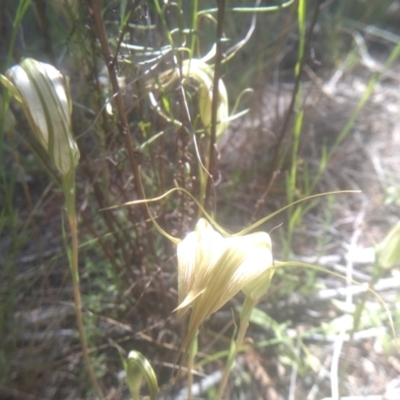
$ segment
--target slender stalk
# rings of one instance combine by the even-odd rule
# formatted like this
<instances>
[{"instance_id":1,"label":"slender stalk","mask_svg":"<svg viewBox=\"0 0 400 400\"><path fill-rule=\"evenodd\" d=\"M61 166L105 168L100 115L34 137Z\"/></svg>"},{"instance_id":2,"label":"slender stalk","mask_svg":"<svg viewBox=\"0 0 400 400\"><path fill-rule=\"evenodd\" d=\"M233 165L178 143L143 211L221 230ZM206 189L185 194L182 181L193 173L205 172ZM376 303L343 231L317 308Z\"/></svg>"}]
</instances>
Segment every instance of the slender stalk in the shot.
<instances>
[{"instance_id":1,"label":"slender stalk","mask_svg":"<svg viewBox=\"0 0 400 400\"><path fill-rule=\"evenodd\" d=\"M63 176L63 180L62 184L66 202L66 208L71 234L71 239L72 251L69 258L72 281L74 300L76 318L82 352L86 368L88 372L91 383L97 395L101 399L105 399L99 385L94 371L91 364L89 354L87 340L84 327L82 309L82 302L79 284L78 248L78 232L75 203L75 171L73 168L71 172Z\"/></svg>"},{"instance_id":2,"label":"slender stalk","mask_svg":"<svg viewBox=\"0 0 400 400\"><path fill-rule=\"evenodd\" d=\"M17 37L19 26L24 16L30 5L31 1L29 0L19 0L18 7L15 15L13 21L13 27L10 40L9 41L9 46L7 54L6 63L7 67L10 63L12 55L18 60L20 59L20 55L18 51L15 47L15 42Z\"/></svg>"},{"instance_id":3,"label":"slender stalk","mask_svg":"<svg viewBox=\"0 0 400 400\"><path fill-rule=\"evenodd\" d=\"M275 147L274 154L271 164L271 168L267 176L267 188L273 177L274 171L280 169L279 165L282 161L278 160L280 154L279 150L281 146L290 121L295 108L296 100L301 83L302 72L304 67L305 61L305 57L308 53L308 51L314 31L314 27L316 24L320 10L320 6L321 0L318 0L307 35L304 43L303 52L297 63L296 70L297 73L294 87L290 103L283 123L277 139ZM284 156L280 159L283 160Z\"/></svg>"},{"instance_id":4,"label":"slender stalk","mask_svg":"<svg viewBox=\"0 0 400 400\"><path fill-rule=\"evenodd\" d=\"M197 16L198 8L198 0L194 0L192 5L193 9L192 14L192 29L190 33L189 39L190 47L190 57L194 57L196 41L196 36L194 32L196 31L197 27L197 22L198 14Z\"/></svg>"},{"instance_id":5,"label":"slender stalk","mask_svg":"<svg viewBox=\"0 0 400 400\"><path fill-rule=\"evenodd\" d=\"M254 300L249 297L246 297L241 311L240 320L240 326L238 334L235 343L234 350L229 354L224 370L217 396L217 400L221 400L225 390L228 380L230 372L234 364L237 355L243 345L244 340L247 330L249 323L250 318L252 311L257 303L257 300Z\"/></svg>"},{"instance_id":6,"label":"slender stalk","mask_svg":"<svg viewBox=\"0 0 400 400\"><path fill-rule=\"evenodd\" d=\"M193 378L193 374L192 372L194 367L194 363L195 357L197 353L198 347L198 331L197 331L193 338L189 347L188 358L188 363L187 367L188 371L188 400L192 400L192 394Z\"/></svg>"},{"instance_id":7,"label":"slender stalk","mask_svg":"<svg viewBox=\"0 0 400 400\"><path fill-rule=\"evenodd\" d=\"M193 379L193 375L192 371L193 367L193 360L189 359L191 358L189 356L188 363L188 400L192 400L192 393Z\"/></svg>"},{"instance_id":8,"label":"slender stalk","mask_svg":"<svg viewBox=\"0 0 400 400\"><path fill-rule=\"evenodd\" d=\"M212 177L216 159L215 142L216 144L217 117L217 113L219 98L219 81L221 73L222 49L222 44L223 28L225 12L225 0L218 0L217 30L216 47L216 53L213 84L213 94L211 114L211 129L209 145L207 169ZM206 192L204 204L207 209L207 203L208 203L212 187L212 179L205 173L206 187Z\"/></svg>"}]
</instances>

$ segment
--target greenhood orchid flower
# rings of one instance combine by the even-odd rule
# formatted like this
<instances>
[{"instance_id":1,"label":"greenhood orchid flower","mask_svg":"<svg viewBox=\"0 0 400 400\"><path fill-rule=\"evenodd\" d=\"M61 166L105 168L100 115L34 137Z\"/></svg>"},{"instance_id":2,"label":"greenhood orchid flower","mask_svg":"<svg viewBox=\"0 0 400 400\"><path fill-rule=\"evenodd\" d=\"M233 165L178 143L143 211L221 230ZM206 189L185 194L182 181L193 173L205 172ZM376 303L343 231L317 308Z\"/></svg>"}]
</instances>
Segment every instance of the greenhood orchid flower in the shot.
<instances>
[{"instance_id":1,"label":"greenhood orchid flower","mask_svg":"<svg viewBox=\"0 0 400 400\"><path fill-rule=\"evenodd\" d=\"M192 312L187 335L182 348L186 348L199 326L205 318L219 309L241 290L253 300L257 300L266 293L273 275L273 262L271 241L269 235L264 232L258 232L242 236L234 236L224 237L216 231L212 227L205 219L200 219L196 226L195 231L189 233L177 246L178 268L178 297L179 305L176 310L180 316L192 306Z\"/></svg>"},{"instance_id":2,"label":"greenhood orchid flower","mask_svg":"<svg viewBox=\"0 0 400 400\"><path fill-rule=\"evenodd\" d=\"M20 104L36 137L60 172L65 175L75 168L79 160L79 151L71 129L71 122L72 102L67 82L61 73L51 65L27 58L19 65L14 66L5 72L5 76L0 74L0 80Z\"/></svg>"},{"instance_id":3,"label":"greenhood orchid flower","mask_svg":"<svg viewBox=\"0 0 400 400\"><path fill-rule=\"evenodd\" d=\"M213 87L214 69L201 59L192 58L183 61L182 66L182 72L183 78L190 78L197 82L199 86L199 112L202 122L208 133L211 131L211 120L213 97ZM235 117L229 117L229 106L227 90L222 79L220 79L218 85L218 96L217 119L216 135L219 140L229 125L229 121ZM162 73L157 77L163 87L167 87L178 81L180 77L180 72L178 68L173 68ZM153 84L153 81L148 82Z\"/></svg>"}]
</instances>

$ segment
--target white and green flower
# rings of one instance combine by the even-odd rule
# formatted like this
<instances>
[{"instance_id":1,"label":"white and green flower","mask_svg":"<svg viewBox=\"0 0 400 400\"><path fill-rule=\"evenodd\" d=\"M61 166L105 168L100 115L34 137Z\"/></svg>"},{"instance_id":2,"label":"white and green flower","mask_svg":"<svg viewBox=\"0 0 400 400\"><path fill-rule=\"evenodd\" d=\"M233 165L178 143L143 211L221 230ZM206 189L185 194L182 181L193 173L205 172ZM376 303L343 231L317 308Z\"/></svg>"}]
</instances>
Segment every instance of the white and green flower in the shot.
<instances>
[{"instance_id":1,"label":"white and green flower","mask_svg":"<svg viewBox=\"0 0 400 400\"><path fill-rule=\"evenodd\" d=\"M67 81L59 71L51 65L27 58L21 64L11 67L4 75L0 75L0 80L20 104L36 137L48 154L62 175L67 175L79 162L79 151L72 133L71 124L72 102Z\"/></svg>"},{"instance_id":2,"label":"white and green flower","mask_svg":"<svg viewBox=\"0 0 400 400\"><path fill-rule=\"evenodd\" d=\"M219 309L241 290L253 300L257 300L265 294L269 287L273 274L273 265L272 248L270 236L264 232L258 232L242 236L232 236L224 237L216 231L212 227L205 219L200 219L194 231L189 233L177 246L178 268L178 298L179 304L176 310L179 316L192 307L192 312L187 335L182 348L186 347L204 319Z\"/></svg>"}]
</instances>

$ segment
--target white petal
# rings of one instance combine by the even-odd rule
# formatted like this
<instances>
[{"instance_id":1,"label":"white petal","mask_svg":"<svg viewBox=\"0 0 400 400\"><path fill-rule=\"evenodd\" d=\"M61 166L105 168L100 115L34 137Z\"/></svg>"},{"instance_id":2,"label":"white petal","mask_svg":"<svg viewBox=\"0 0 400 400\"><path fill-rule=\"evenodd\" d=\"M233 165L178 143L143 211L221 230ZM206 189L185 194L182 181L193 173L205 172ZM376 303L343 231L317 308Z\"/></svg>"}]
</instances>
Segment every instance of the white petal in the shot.
<instances>
[{"instance_id":1,"label":"white petal","mask_svg":"<svg viewBox=\"0 0 400 400\"><path fill-rule=\"evenodd\" d=\"M182 309L190 305L194 299L204 292L215 264L219 259L225 248L224 238L212 228L210 224L204 219L200 219L197 224L194 232L189 233L183 241L178 244L177 252L178 260L178 297L179 305L177 309Z\"/></svg>"},{"instance_id":2,"label":"white petal","mask_svg":"<svg viewBox=\"0 0 400 400\"><path fill-rule=\"evenodd\" d=\"M26 72L19 64L7 70L6 75L18 90L22 101L22 105L27 116L30 122L33 123L32 129L34 129L36 137L41 143L43 147L47 150L48 140L48 132L46 120L41 100L36 89L33 85Z\"/></svg>"},{"instance_id":3,"label":"white petal","mask_svg":"<svg viewBox=\"0 0 400 400\"><path fill-rule=\"evenodd\" d=\"M5 73L14 86L13 94L18 91L17 100L20 102L35 135L59 170L64 175L77 165L79 158L79 151L71 130L71 99L68 88L61 73L51 65L27 58L19 65L12 67Z\"/></svg>"}]
</instances>

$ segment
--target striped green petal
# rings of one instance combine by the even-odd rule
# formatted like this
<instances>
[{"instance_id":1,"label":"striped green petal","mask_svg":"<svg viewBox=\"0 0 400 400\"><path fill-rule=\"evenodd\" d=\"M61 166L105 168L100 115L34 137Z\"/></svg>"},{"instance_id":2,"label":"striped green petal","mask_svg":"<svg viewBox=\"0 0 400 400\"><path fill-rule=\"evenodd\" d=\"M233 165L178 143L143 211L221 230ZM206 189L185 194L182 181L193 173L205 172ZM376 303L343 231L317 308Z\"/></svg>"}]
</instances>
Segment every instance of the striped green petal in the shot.
<instances>
[{"instance_id":1,"label":"striped green petal","mask_svg":"<svg viewBox=\"0 0 400 400\"><path fill-rule=\"evenodd\" d=\"M72 103L67 83L61 73L51 65L27 58L22 63L11 68L0 78L2 83L6 86L21 105L35 135L61 173L65 175L75 168L79 160L79 151L71 130L71 121Z\"/></svg>"}]
</instances>

